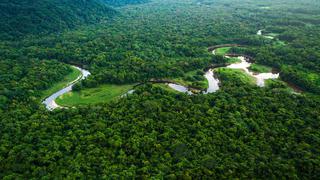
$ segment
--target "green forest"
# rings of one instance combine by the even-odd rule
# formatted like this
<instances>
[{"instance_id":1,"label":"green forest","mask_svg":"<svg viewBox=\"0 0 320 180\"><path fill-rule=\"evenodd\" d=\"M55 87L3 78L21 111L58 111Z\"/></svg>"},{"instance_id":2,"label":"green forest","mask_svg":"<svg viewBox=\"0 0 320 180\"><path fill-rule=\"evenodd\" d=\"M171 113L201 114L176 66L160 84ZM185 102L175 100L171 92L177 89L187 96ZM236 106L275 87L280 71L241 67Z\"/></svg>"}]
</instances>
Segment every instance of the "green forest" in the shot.
<instances>
[{"instance_id":1,"label":"green forest","mask_svg":"<svg viewBox=\"0 0 320 180\"><path fill-rule=\"evenodd\" d=\"M318 179L320 172L320 4L317 0L275 0L265 1L243 0L59 0L1 0L0 6L0 179ZM214 92L204 93L211 85L206 76L210 68L220 87ZM265 74L278 74L277 78L264 80L264 87L257 85L255 77ZM178 91L169 86L171 82L191 89L192 95ZM247 63L249 73L244 70L229 67ZM59 96L54 93L69 89ZM243 63L238 57L246 57Z\"/></svg>"}]
</instances>

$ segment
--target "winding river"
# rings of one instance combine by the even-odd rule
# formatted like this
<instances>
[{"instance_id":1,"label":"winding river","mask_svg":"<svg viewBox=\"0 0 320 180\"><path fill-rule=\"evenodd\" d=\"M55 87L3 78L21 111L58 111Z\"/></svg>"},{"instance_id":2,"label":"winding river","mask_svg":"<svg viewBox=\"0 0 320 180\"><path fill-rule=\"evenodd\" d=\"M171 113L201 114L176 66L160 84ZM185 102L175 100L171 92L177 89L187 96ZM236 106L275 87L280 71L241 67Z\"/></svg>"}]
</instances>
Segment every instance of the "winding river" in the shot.
<instances>
[{"instance_id":1,"label":"winding river","mask_svg":"<svg viewBox=\"0 0 320 180\"><path fill-rule=\"evenodd\" d=\"M202 92L204 94L213 93L219 90L219 79L214 77L214 74L213 69L209 69L204 75L208 82L208 86L207 90ZM194 93L187 87L177 84L171 83L166 84L171 88L179 92L186 93L189 95L193 95Z\"/></svg>"},{"instance_id":2,"label":"winding river","mask_svg":"<svg viewBox=\"0 0 320 180\"><path fill-rule=\"evenodd\" d=\"M279 73L256 73L249 70L249 68L252 64L247 58L242 56L238 56L239 62L228 65L226 68L236 69L240 69L249 75L256 79L257 86L261 87L265 87L265 80L270 79L274 79L279 78ZM71 91L73 86L78 82L82 80L87 78L90 74L90 72L79 67L73 66L75 68L79 70L81 74L77 79L71 82L64 88L53 94L47 98L42 102L48 110L53 110L57 108L64 108L59 106L55 101L58 97ZM208 82L208 86L207 90L201 93L206 94L213 93L219 90L219 84L220 82L218 78L216 78L214 73L215 69L209 69L204 76ZM186 93L193 96L193 92L187 87L178 84L170 83L166 83L169 87L179 92ZM134 92L134 90L130 90L125 94L120 97L124 97ZM256 34L262 36L262 31L264 30L259 30ZM212 50L212 54L215 55L216 49ZM231 57L225 56L227 59ZM269 36L263 36L267 38Z\"/></svg>"},{"instance_id":3,"label":"winding river","mask_svg":"<svg viewBox=\"0 0 320 180\"><path fill-rule=\"evenodd\" d=\"M249 70L249 66L250 67L252 63L249 62L245 57L242 56L238 57L241 61L240 63L235 63L228 66L227 67L227 68L236 69L240 69L242 70L257 80L256 81L257 86L262 87L266 86L265 85L265 80L270 79L275 79L279 77L279 73L271 73L273 72L267 73L256 73Z\"/></svg>"},{"instance_id":4,"label":"winding river","mask_svg":"<svg viewBox=\"0 0 320 180\"><path fill-rule=\"evenodd\" d=\"M242 56L240 56L236 57L240 60L240 62L234 63L227 66L225 67L232 69L238 69L242 70L247 74L254 78L256 81L256 85L260 87L264 87L265 85L265 80L271 79L275 79L279 78L279 73L271 73L273 72L265 73L256 73L249 70L249 68L252 64L247 58ZM204 75L208 82L208 86L207 90L202 93L204 94L213 93L220 89L219 84L220 83L219 79L215 77L214 70L215 69L209 69ZM181 85L169 83L168 86L173 89L179 92L186 93L190 95L194 94L186 87ZM215 55L215 49L211 52ZM231 57L225 56L226 58L230 58Z\"/></svg>"},{"instance_id":5,"label":"winding river","mask_svg":"<svg viewBox=\"0 0 320 180\"><path fill-rule=\"evenodd\" d=\"M186 87L178 84L170 83L168 83L168 86L173 89L179 92L186 93L190 95L194 94Z\"/></svg>"},{"instance_id":6,"label":"winding river","mask_svg":"<svg viewBox=\"0 0 320 180\"><path fill-rule=\"evenodd\" d=\"M242 70L249 75L256 79L256 84L260 87L264 87L265 85L265 80L270 79L275 79L279 77L279 73L255 73L250 71L249 68L250 67L252 63L249 62L245 57L241 56L240 56L236 58L240 59L240 62L231 64L225 67L235 69L240 69ZM57 108L64 108L60 106L54 101L58 98L58 97L71 91L72 91L72 87L78 82L82 80L87 78L90 74L90 72L81 68L74 66L73 67L77 69L81 72L81 75L75 80L71 82L64 88L58 91L47 98L42 102L45 105L47 109L51 111ZM206 78L208 82L208 86L207 90L201 93L205 94L213 93L219 90L219 83L220 83L219 79L215 77L214 70L216 69L210 69L205 73L204 77ZM190 95L194 94L189 88L178 84L171 83L167 83L168 86L173 89L179 92L186 93ZM135 91L134 90L130 90L125 94L120 97L124 97L127 95L131 94ZM211 52L215 55L215 49ZM225 56L226 58L230 58L231 57Z\"/></svg>"},{"instance_id":7,"label":"winding river","mask_svg":"<svg viewBox=\"0 0 320 180\"><path fill-rule=\"evenodd\" d=\"M77 77L77 79L71 82L64 88L58 91L47 98L42 102L46 107L49 110L53 110L57 108L62 108L62 107L58 105L55 101L58 97L71 91L72 91L72 87L78 82L82 80L87 78L91 73L88 71L78 67L74 66L73 67L77 69L81 72L81 75Z\"/></svg>"},{"instance_id":8,"label":"winding river","mask_svg":"<svg viewBox=\"0 0 320 180\"><path fill-rule=\"evenodd\" d=\"M219 79L214 76L214 74L213 69L209 69L206 73L205 75L204 75L208 82L208 87L206 92L204 92L204 94L213 93L217 91L218 89L219 91L219 83L220 83Z\"/></svg>"}]
</instances>

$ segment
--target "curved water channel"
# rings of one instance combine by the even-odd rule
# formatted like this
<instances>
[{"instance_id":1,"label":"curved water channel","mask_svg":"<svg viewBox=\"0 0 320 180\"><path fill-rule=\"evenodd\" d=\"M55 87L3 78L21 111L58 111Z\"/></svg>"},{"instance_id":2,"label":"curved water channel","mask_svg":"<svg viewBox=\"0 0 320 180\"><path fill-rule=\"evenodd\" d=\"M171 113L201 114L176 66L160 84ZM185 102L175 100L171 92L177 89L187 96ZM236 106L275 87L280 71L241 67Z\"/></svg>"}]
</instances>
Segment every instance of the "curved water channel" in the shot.
<instances>
[{"instance_id":1,"label":"curved water channel","mask_svg":"<svg viewBox=\"0 0 320 180\"><path fill-rule=\"evenodd\" d=\"M250 67L252 63L247 58L243 56L239 56L237 57L240 61L241 62L234 63L227 66L225 67L232 69L240 69L244 71L244 72L252 77L256 80L256 85L260 87L264 87L265 85L265 80L270 79L275 79L279 78L279 73L275 73L271 72L267 73L256 73L249 70L249 66ZM206 91L202 93L204 94L213 93L219 90L219 83L220 83L219 79L215 77L214 72L215 69L209 69L204 75L208 82L208 87ZM185 93L192 94L192 93L188 88L181 85L169 83L168 86L177 91ZM211 54L215 55L215 50L213 50ZM230 58L231 57L225 56L226 58ZM258 33L259 35L260 33L261 29Z\"/></svg>"},{"instance_id":2,"label":"curved water channel","mask_svg":"<svg viewBox=\"0 0 320 180\"><path fill-rule=\"evenodd\" d=\"M260 87L264 87L265 85L265 80L270 79L275 79L279 77L279 73L255 73L249 70L249 68L252 64L247 58L242 56L241 56L236 57L240 60L240 62L234 63L227 66L226 65L227 68L236 69L240 69L242 70L249 75L256 79L256 84ZM87 78L90 74L90 72L81 68L74 66L73 67L77 69L81 72L81 75L75 80L71 82L64 88L53 94L47 98L42 102L46 107L49 110L53 110L57 108L64 108L55 103L55 101L58 97L71 91L72 91L72 87L78 82L82 80ZM214 69L210 69L205 73L204 77L206 78L208 82L208 86L207 90L202 92L204 94L213 93L220 89L219 84L220 82L218 78L216 78L214 73L215 69L214 67ZM173 83L167 83L168 86L173 89L179 92L186 93L190 95L194 94L193 93L190 89L190 88L177 84ZM120 97L123 97L133 93L134 91L135 90L130 90L125 94ZM262 35L262 31L264 30L259 30L256 35ZM212 52L213 55L215 55L215 51L216 49L215 48ZM226 58L230 58L231 57L225 56Z\"/></svg>"},{"instance_id":3,"label":"curved water channel","mask_svg":"<svg viewBox=\"0 0 320 180\"><path fill-rule=\"evenodd\" d=\"M265 87L265 80L270 79L275 79L279 77L279 73L256 73L252 72L248 69L251 65L251 64L245 57L241 56L239 56L240 62L231 64L225 67L233 69L239 69L243 70L243 71L256 79L256 84L261 87ZM81 75L75 80L71 82L64 88L53 94L47 98L42 102L46 107L49 110L53 110L57 108L64 108L60 106L54 101L58 98L58 97L71 91L72 91L72 87L78 82L82 80L87 78L90 74L90 72L81 68L74 66L73 67L77 69L81 72ZM204 94L213 93L220 89L219 84L220 82L218 78L216 78L214 73L215 69L210 69L205 73L204 77L208 80L208 86L207 90L202 92ZM171 83L167 83L168 86L173 89L179 92L186 93L190 95L194 94L193 93L189 88L178 84ZM124 97L127 95L131 94L135 91L134 90L130 90L125 94L120 97ZM215 49L211 52L215 55ZM226 56L224 57L228 58L230 57Z\"/></svg>"},{"instance_id":4,"label":"curved water channel","mask_svg":"<svg viewBox=\"0 0 320 180\"><path fill-rule=\"evenodd\" d=\"M273 72L265 73L255 73L249 70L249 66L250 67L252 63L249 62L245 57L241 56L239 57L238 58L242 61L239 63L235 63L228 66L226 67L228 68L235 69L239 69L243 70L243 71L256 79L256 82L257 86L262 87L266 86L265 85L265 80L270 79L275 79L279 77L279 73L271 73Z\"/></svg>"},{"instance_id":5,"label":"curved water channel","mask_svg":"<svg viewBox=\"0 0 320 180\"><path fill-rule=\"evenodd\" d=\"M209 69L204 75L208 82L208 86L207 90L202 92L204 94L213 93L219 90L219 79L214 77L214 73L212 69ZM192 95L193 93L189 88L181 85L172 83L168 83L167 85L171 88L179 92L186 93L189 95Z\"/></svg>"},{"instance_id":6,"label":"curved water channel","mask_svg":"<svg viewBox=\"0 0 320 180\"><path fill-rule=\"evenodd\" d=\"M48 97L42 102L46 107L49 110L53 110L57 108L63 108L57 104L56 104L55 100L60 96L71 91L72 91L72 87L78 82L88 77L91 73L88 71L78 67L74 66L73 67L77 69L81 72L81 75L77 77L77 79L69 83L67 86L60 90Z\"/></svg>"}]
</instances>

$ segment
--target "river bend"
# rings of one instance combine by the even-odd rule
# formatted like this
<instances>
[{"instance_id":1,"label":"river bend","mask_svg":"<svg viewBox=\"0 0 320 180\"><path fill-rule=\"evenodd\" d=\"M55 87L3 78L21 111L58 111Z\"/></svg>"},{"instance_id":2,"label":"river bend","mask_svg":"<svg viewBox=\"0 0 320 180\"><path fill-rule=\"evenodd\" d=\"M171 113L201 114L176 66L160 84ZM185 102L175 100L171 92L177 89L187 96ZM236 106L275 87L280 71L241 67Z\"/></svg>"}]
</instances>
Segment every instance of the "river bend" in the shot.
<instances>
[{"instance_id":1,"label":"river bend","mask_svg":"<svg viewBox=\"0 0 320 180\"><path fill-rule=\"evenodd\" d=\"M64 88L60 90L48 97L42 102L46 107L47 109L51 111L57 108L62 108L62 107L58 105L55 101L58 97L71 91L72 91L72 87L78 82L82 80L87 78L91 73L88 71L84 69L74 66L73 67L77 69L81 72L81 75L77 77L77 79L71 82Z\"/></svg>"}]
</instances>

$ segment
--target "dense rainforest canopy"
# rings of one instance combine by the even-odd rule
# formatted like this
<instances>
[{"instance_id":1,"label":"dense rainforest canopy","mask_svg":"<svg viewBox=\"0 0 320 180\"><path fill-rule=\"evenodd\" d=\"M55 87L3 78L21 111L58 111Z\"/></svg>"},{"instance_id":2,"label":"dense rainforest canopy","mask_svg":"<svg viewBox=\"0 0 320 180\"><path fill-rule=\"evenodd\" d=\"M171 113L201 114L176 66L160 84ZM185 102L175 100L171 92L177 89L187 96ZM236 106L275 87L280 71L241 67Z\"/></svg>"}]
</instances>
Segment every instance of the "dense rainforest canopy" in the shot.
<instances>
[{"instance_id":1,"label":"dense rainforest canopy","mask_svg":"<svg viewBox=\"0 0 320 180\"><path fill-rule=\"evenodd\" d=\"M0 1L0 8L0 87L0 179L36 179L40 178L55 179L119 179L123 178L154 179L281 179L317 179L320 174L320 13L320 3L316 0L275 0L265 1L243 0L159 0L141 1L130 0L118 1L100 0L74 1L70 0L20 1ZM170 90L166 85L149 83L149 79L164 79L190 81L192 85L206 86L203 76L205 70L209 67L229 64L229 59L208 52L208 47L221 44L239 44L243 46L230 48L227 53L245 54L252 57L257 69L264 67L281 73L278 80L269 80L266 87L261 88L249 82L245 74L238 71L217 71L221 87L216 93L189 95ZM78 93L86 96L85 91L105 85L121 86L142 83L132 94L72 108L49 111L41 103L49 90L73 72L71 64L90 70L91 76L76 85ZM262 35L257 35L257 30L262 30Z\"/></svg>"},{"instance_id":2,"label":"dense rainforest canopy","mask_svg":"<svg viewBox=\"0 0 320 180\"><path fill-rule=\"evenodd\" d=\"M100 0L103 2L111 6L121 6L133 4L139 4L149 2L149 0Z\"/></svg>"},{"instance_id":3,"label":"dense rainforest canopy","mask_svg":"<svg viewBox=\"0 0 320 180\"><path fill-rule=\"evenodd\" d=\"M104 21L104 23L109 24L113 17L118 14L117 10L113 9L112 7L124 6L130 4L139 4L148 2L148 0L75 0L1 0L0 5L0 31L1 39L13 39L29 34L44 34L56 32L59 32L77 27L94 24Z\"/></svg>"},{"instance_id":4,"label":"dense rainforest canopy","mask_svg":"<svg viewBox=\"0 0 320 180\"><path fill-rule=\"evenodd\" d=\"M10 36L18 36L26 34L35 34L61 31L67 29L71 29L77 26L98 22L102 20L108 20L116 14L115 10L96 0L80 0L82 1L74 0L2 0L0 3L0 34Z\"/></svg>"}]
</instances>

